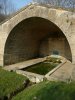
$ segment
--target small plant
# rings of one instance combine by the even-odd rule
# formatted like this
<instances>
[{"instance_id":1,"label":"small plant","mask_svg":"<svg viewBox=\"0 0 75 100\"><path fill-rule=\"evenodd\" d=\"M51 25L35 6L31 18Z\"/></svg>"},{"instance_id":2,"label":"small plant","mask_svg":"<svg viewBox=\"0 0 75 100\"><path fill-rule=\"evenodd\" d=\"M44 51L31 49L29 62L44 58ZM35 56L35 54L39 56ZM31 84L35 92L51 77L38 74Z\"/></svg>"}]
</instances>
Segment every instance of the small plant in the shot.
<instances>
[{"instance_id":1,"label":"small plant","mask_svg":"<svg viewBox=\"0 0 75 100\"><path fill-rule=\"evenodd\" d=\"M61 63L61 59L52 57L49 57L45 60L48 62L59 63Z\"/></svg>"}]
</instances>

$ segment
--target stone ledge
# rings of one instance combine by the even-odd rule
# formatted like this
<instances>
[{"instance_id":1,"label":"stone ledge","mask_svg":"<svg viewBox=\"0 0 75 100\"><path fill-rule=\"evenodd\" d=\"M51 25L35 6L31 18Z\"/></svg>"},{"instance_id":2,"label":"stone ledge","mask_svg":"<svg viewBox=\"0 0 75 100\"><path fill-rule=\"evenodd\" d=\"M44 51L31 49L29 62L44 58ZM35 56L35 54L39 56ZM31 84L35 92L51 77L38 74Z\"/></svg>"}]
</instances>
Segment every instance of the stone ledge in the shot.
<instances>
[{"instance_id":1,"label":"stone ledge","mask_svg":"<svg viewBox=\"0 0 75 100\"><path fill-rule=\"evenodd\" d=\"M50 77L51 73L52 74L58 69L66 63L66 60L64 59L61 64L60 64L48 73L45 75L46 78Z\"/></svg>"},{"instance_id":2,"label":"stone ledge","mask_svg":"<svg viewBox=\"0 0 75 100\"><path fill-rule=\"evenodd\" d=\"M29 78L30 81L36 83L42 82L44 78L44 76L42 75L37 74L30 72L20 70L16 70L16 73L26 76L28 78Z\"/></svg>"}]
</instances>

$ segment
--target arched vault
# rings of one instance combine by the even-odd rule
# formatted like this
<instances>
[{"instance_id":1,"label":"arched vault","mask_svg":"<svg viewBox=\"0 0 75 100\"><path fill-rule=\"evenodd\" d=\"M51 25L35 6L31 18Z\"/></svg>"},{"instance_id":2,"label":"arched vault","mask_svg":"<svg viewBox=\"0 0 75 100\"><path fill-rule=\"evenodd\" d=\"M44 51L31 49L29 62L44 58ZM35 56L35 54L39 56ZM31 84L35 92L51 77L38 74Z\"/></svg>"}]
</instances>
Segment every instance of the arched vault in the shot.
<instances>
[{"instance_id":1,"label":"arched vault","mask_svg":"<svg viewBox=\"0 0 75 100\"><path fill-rule=\"evenodd\" d=\"M2 24L1 25L1 30L2 36L1 34L1 39L0 41L4 41L0 43L1 44L1 48L0 52L1 56L0 61L1 65L4 65L11 64L19 62L38 57L42 57L56 53L74 62L74 58L73 53L74 55L73 46L70 44L74 44L72 43L71 30L72 29L70 26L71 24L69 19L68 16L71 16L71 13L67 11L63 10L61 10L50 8L46 6L44 6L32 4L23 9L8 20Z\"/></svg>"}]
</instances>

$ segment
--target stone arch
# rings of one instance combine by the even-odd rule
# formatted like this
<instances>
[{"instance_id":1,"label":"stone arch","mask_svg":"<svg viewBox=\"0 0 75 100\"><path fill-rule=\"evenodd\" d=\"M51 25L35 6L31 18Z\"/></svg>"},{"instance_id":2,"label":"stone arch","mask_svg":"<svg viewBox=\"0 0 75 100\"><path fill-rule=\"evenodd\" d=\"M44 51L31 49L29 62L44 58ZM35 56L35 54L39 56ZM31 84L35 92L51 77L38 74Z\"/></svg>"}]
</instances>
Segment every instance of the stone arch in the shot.
<instances>
[{"instance_id":1,"label":"stone arch","mask_svg":"<svg viewBox=\"0 0 75 100\"><path fill-rule=\"evenodd\" d=\"M72 56L70 46L68 41L66 37L62 31L56 24L49 20L45 18L41 17L35 17L37 16L33 17L34 16L27 18L16 24L12 30L10 32L6 40L4 52L4 65L16 63L21 61L25 61L25 60L34 58L43 56L43 57L51 54L53 49L55 49L53 50L57 49L52 47L50 51L49 47L50 49L49 44L50 46L49 41L52 41L51 39L55 39L53 41L56 40L58 45L59 41L62 43L64 51L63 50L62 51L60 46L58 47L56 46L59 51L63 53L60 53L62 54L60 55L65 57L71 61L72 61ZM69 55L67 55L65 54L65 50L64 48L68 49ZM48 47L48 52L47 50L46 52L47 48L44 47ZM56 39L59 39L58 42ZM55 44L56 43L52 44L55 45ZM66 42L64 43L61 42ZM64 46L67 45L66 47ZM43 47L43 51L42 49Z\"/></svg>"},{"instance_id":2,"label":"stone arch","mask_svg":"<svg viewBox=\"0 0 75 100\"><path fill-rule=\"evenodd\" d=\"M56 9L48 7L43 5L35 4L31 4L29 5L14 15L9 19L5 21L5 22L0 25L0 35L1 33L0 38L0 47L1 45L0 54L0 65L2 66L4 65L5 49L6 44L11 32L18 24L27 19L33 17L39 17L47 20L53 23L61 30L66 38L68 44L71 52L72 58L73 59L71 59L74 64L75 62L75 51L74 53L75 49L74 44L75 43L74 39L75 41L74 36L75 36L73 33L71 36L71 25L70 27L71 18L69 21L67 16L70 16L70 18L72 17L70 12L63 10ZM74 22L72 27L73 27L74 30ZM72 40L73 37L73 42Z\"/></svg>"}]
</instances>

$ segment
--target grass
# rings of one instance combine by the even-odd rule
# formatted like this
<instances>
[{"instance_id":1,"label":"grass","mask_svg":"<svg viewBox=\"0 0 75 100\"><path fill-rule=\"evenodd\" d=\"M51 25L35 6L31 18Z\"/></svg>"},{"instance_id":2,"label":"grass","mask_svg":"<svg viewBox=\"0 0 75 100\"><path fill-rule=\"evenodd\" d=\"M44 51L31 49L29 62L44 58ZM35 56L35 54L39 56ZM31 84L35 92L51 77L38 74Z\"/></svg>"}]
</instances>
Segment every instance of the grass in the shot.
<instances>
[{"instance_id":1,"label":"grass","mask_svg":"<svg viewBox=\"0 0 75 100\"><path fill-rule=\"evenodd\" d=\"M34 65L31 66L24 69L21 69L29 72L31 72L36 73L41 75L45 75L46 74L58 65L59 64L49 63L45 63L44 62Z\"/></svg>"},{"instance_id":2,"label":"grass","mask_svg":"<svg viewBox=\"0 0 75 100\"><path fill-rule=\"evenodd\" d=\"M45 81L47 82L43 82L30 87L20 93L11 99L14 100L75 100L75 83L67 83L57 82L53 82Z\"/></svg>"},{"instance_id":3,"label":"grass","mask_svg":"<svg viewBox=\"0 0 75 100\"><path fill-rule=\"evenodd\" d=\"M19 75L14 72L9 72L4 70L0 68L0 100L1 100L2 97L7 96L11 93L12 93L17 89L22 87L24 82L27 78L21 75Z\"/></svg>"}]
</instances>

